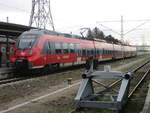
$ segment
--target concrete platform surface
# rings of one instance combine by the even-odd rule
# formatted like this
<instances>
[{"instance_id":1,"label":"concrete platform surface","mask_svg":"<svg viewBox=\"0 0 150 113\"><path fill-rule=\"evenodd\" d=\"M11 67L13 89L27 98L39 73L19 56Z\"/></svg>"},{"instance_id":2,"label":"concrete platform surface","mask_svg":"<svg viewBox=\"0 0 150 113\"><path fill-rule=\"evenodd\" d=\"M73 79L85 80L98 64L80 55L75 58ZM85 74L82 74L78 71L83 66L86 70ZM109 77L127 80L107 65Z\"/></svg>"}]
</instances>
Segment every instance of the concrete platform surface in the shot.
<instances>
[{"instance_id":1,"label":"concrete platform surface","mask_svg":"<svg viewBox=\"0 0 150 113\"><path fill-rule=\"evenodd\" d=\"M149 83L149 88L145 102L143 109L141 113L150 113L150 85Z\"/></svg>"}]
</instances>

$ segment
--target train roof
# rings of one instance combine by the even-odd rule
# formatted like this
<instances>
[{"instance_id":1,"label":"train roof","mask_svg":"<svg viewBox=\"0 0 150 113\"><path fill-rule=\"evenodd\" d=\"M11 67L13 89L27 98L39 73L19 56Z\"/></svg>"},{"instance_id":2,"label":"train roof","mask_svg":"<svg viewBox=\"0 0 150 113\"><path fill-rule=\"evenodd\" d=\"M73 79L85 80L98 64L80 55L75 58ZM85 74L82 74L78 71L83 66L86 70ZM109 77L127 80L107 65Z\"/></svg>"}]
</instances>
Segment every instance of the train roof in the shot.
<instances>
[{"instance_id":1,"label":"train roof","mask_svg":"<svg viewBox=\"0 0 150 113\"><path fill-rule=\"evenodd\" d=\"M81 37L81 36L73 34L64 33L53 31L42 29L32 29L23 33L26 34L30 33L37 34L42 34L40 35L44 34L57 36L61 36L69 38L76 38L80 39Z\"/></svg>"},{"instance_id":2,"label":"train roof","mask_svg":"<svg viewBox=\"0 0 150 113\"><path fill-rule=\"evenodd\" d=\"M94 41L98 42L102 42L107 44L111 44L112 43L108 43L104 40L94 38L93 40L91 39L87 39L82 37L81 36L72 34L64 33L53 31L42 29L32 29L23 33L25 34L29 34L30 33L42 35L44 34L56 36L62 36L60 37L71 38L78 39L90 41L91 40L93 41L94 39ZM115 46L122 46L119 44L115 44ZM132 46L128 46L126 47L130 47ZM124 44L123 46L125 46Z\"/></svg>"}]
</instances>

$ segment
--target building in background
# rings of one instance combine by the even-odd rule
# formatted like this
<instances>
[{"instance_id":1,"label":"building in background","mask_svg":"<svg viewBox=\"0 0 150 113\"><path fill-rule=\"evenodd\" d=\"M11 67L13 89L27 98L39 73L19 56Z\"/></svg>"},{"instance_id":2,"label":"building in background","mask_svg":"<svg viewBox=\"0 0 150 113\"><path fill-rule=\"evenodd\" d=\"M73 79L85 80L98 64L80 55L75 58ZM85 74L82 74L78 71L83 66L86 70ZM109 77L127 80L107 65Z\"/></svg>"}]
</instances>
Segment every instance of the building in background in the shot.
<instances>
[{"instance_id":1,"label":"building in background","mask_svg":"<svg viewBox=\"0 0 150 113\"><path fill-rule=\"evenodd\" d=\"M1 64L3 65L7 63L6 55L6 51L7 43L6 44L7 40L8 39L1 37L0 38L0 51L2 55L1 58ZM9 39L9 56L13 51L13 46L15 43L15 41L11 39Z\"/></svg>"},{"instance_id":2,"label":"building in background","mask_svg":"<svg viewBox=\"0 0 150 113\"><path fill-rule=\"evenodd\" d=\"M150 54L150 45L134 45L135 48L136 46L137 52L138 55L143 54Z\"/></svg>"}]
</instances>

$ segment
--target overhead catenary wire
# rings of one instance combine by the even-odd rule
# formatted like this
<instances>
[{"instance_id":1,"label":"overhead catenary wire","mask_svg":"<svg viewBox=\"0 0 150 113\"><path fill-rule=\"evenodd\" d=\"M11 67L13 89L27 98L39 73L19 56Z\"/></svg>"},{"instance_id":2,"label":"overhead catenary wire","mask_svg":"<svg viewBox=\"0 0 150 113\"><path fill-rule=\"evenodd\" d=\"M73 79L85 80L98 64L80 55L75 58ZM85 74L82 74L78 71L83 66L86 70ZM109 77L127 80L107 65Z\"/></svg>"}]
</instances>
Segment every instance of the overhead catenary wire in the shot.
<instances>
[{"instance_id":1,"label":"overhead catenary wire","mask_svg":"<svg viewBox=\"0 0 150 113\"><path fill-rule=\"evenodd\" d=\"M150 19L142 19L140 20L124 20L124 22L135 22L146 21L150 21ZM108 23L111 22L109 23L115 22L119 22L120 24L120 20L112 20L108 21L98 21L95 23Z\"/></svg>"},{"instance_id":2,"label":"overhead catenary wire","mask_svg":"<svg viewBox=\"0 0 150 113\"><path fill-rule=\"evenodd\" d=\"M141 24L130 30L123 34L124 35L125 35L131 32L144 25L150 21L145 21L147 22L144 22Z\"/></svg>"}]
</instances>

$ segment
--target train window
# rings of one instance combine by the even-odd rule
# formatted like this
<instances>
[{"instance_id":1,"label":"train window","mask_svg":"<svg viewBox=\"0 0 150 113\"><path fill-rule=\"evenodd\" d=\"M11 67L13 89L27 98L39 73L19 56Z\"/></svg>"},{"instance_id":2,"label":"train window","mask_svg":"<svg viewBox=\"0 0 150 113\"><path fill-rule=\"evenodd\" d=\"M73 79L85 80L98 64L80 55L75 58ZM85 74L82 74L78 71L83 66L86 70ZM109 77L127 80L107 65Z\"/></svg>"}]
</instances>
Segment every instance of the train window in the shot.
<instances>
[{"instance_id":1,"label":"train window","mask_svg":"<svg viewBox=\"0 0 150 113\"><path fill-rule=\"evenodd\" d=\"M113 50L110 51L112 56L113 53Z\"/></svg>"},{"instance_id":2,"label":"train window","mask_svg":"<svg viewBox=\"0 0 150 113\"><path fill-rule=\"evenodd\" d=\"M98 50L98 56L100 56L101 52L100 54L100 49L98 47L97 52Z\"/></svg>"},{"instance_id":3,"label":"train window","mask_svg":"<svg viewBox=\"0 0 150 113\"><path fill-rule=\"evenodd\" d=\"M62 51L61 43L59 42L55 42L55 50L56 54L61 54L62 53L61 49Z\"/></svg>"},{"instance_id":4,"label":"train window","mask_svg":"<svg viewBox=\"0 0 150 113\"><path fill-rule=\"evenodd\" d=\"M106 51L104 49L103 51L103 55L106 55Z\"/></svg>"},{"instance_id":5,"label":"train window","mask_svg":"<svg viewBox=\"0 0 150 113\"><path fill-rule=\"evenodd\" d=\"M91 49L91 55L94 55L94 51L95 50Z\"/></svg>"},{"instance_id":6,"label":"train window","mask_svg":"<svg viewBox=\"0 0 150 113\"><path fill-rule=\"evenodd\" d=\"M79 56L83 55L80 53L82 52L79 44L75 44L75 48L76 52L78 55Z\"/></svg>"},{"instance_id":7,"label":"train window","mask_svg":"<svg viewBox=\"0 0 150 113\"><path fill-rule=\"evenodd\" d=\"M20 49L31 49L35 43L36 39L34 38L20 38L22 39L18 40L17 48Z\"/></svg>"},{"instance_id":8,"label":"train window","mask_svg":"<svg viewBox=\"0 0 150 113\"><path fill-rule=\"evenodd\" d=\"M74 53L78 54L76 53L78 53L78 49L77 44L74 44Z\"/></svg>"},{"instance_id":9,"label":"train window","mask_svg":"<svg viewBox=\"0 0 150 113\"><path fill-rule=\"evenodd\" d=\"M82 50L82 56L86 56L86 49L84 47Z\"/></svg>"},{"instance_id":10,"label":"train window","mask_svg":"<svg viewBox=\"0 0 150 113\"><path fill-rule=\"evenodd\" d=\"M78 52L78 56L82 57L82 48L79 48Z\"/></svg>"},{"instance_id":11,"label":"train window","mask_svg":"<svg viewBox=\"0 0 150 113\"><path fill-rule=\"evenodd\" d=\"M104 56L104 50L103 48L102 53Z\"/></svg>"},{"instance_id":12,"label":"train window","mask_svg":"<svg viewBox=\"0 0 150 113\"><path fill-rule=\"evenodd\" d=\"M104 50L104 55L106 55L106 50Z\"/></svg>"},{"instance_id":13,"label":"train window","mask_svg":"<svg viewBox=\"0 0 150 113\"><path fill-rule=\"evenodd\" d=\"M55 54L55 45L54 44L56 43L52 42L49 42L49 53L51 54Z\"/></svg>"},{"instance_id":14,"label":"train window","mask_svg":"<svg viewBox=\"0 0 150 113\"><path fill-rule=\"evenodd\" d=\"M88 56L92 54L91 53L89 49L88 48L87 53Z\"/></svg>"},{"instance_id":15,"label":"train window","mask_svg":"<svg viewBox=\"0 0 150 113\"><path fill-rule=\"evenodd\" d=\"M107 54L105 49L104 51L104 55L106 55Z\"/></svg>"},{"instance_id":16,"label":"train window","mask_svg":"<svg viewBox=\"0 0 150 113\"><path fill-rule=\"evenodd\" d=\"M71 43L70 45L69 43L70 53L75 53L75 45Z\"/></svg>"},{"instance_id":17,"label":"train window","mask_svg":"<svg viewBox=\"0 0 150 113\"><path fill-rule=\"evenodd\" d=\"M69 53L68 44L69 43L63 43L62 49L63 47L63 52L64 54L68 54Z\"/></svg>"},{"instance_id":18,"label":"train window","mask_svg":"<svg viewBox=\"0 0 150 113\"><path fill-rule=\"evenodd\" d=\"M96 56L99 56L100 55L99 50L97 47L96 52Z\"/></svg>"},{"instance_id":19,"label":"train window","mask_svg":"<svg viewBox=\"0 0 150 113\"><path fill-rule=\"evenodd\" d=\"M82 49L78 49L78 56L80 56L81 58L82 54Z\"/></svg>"},{"instance_id":20,"label":"train window","mask_svg":"<svg viewBox=\"0 0 150 113\"><path fill-rule=\"evenodd\" d=\"M102 55L102 51L103 50L99 49L99 55Z\"/></svg>"},{"instance_id":21,"label":"train window","mask_svg":"<svg viewBox=\"0 0 150 113\"><path fill-rule=\"evenodd\" d=\"M48 46L48 41L46 40L43 46L42 54L43 53L44 54L48 54L49 44Z\"/></svg>"},{"instance_id":22,"label":"train window","mask_svg":"<svg viewBox=\"0 0 150 113\"><path fill-rule=\"evenodd\" d=\"M109 56L111 53L109 49L109 51Z\"/></svg>"},{"instance_id":23,"label":"train window","mask_svg":"<svg viewBox=\"0 0 150 113\"><path fill-rule=\"evenodd\" d=\"M48 54L54 54L55 52L54 47L54 43L49 41L48 44Z\"/></svg>"}]
</instances>

